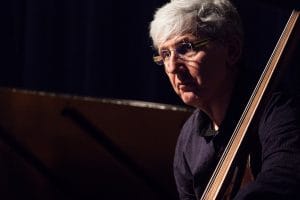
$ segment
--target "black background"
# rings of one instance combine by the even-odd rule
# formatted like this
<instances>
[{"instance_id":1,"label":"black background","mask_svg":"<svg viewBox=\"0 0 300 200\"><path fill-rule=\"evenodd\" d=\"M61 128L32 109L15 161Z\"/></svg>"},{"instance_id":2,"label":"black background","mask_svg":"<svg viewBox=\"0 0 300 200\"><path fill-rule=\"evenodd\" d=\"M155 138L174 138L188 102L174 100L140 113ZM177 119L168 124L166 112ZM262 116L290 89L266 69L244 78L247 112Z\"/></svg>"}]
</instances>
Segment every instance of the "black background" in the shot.
<instances>
[{"instance_id":1,"label":"black background","mask_svg":"<svg viewBox=\"0 0 300 200\"><path fill-rule=\"evenodd\" d=\"M151 41L148 35L148 27L155 9L167 1L161 0L102 1L96 0L7 0L0 3L1 24L0 39L1 49L0 70L0 86L14 87L34 90L38 90L84 96L90 96L104 98L130 99L173 104L182 104L172 90L163 69L152 63ZM235 3L243 19L245 32L245 48L247 65L258 72L264 67L270 55L291 12L291 7L285 3L281 3L271 4L266 1L240 1L236 0ZM292 72L293 77L288 80L296 91L297 72Z\"/></svg>"}]
</instances>

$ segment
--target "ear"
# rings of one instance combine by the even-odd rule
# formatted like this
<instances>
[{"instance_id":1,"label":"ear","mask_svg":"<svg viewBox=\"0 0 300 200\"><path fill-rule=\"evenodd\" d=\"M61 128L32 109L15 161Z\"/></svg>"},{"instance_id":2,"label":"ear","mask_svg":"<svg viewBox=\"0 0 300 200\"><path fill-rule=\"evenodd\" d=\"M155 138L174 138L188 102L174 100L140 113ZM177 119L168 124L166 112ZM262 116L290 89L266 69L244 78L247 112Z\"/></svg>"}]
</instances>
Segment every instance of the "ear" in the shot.
<instances>
[{"instance_id":1,"label":"ear","mask_svg":"<svg viewBox=\"0 0 300 200\"><path fill-rule=\"evenodd\" d=\"M227 41L227 58L226 63L227 61L228 66L234 66L239 60L241 56L242 52L242 41L236 36L232 36L234 37L230 37Z\"/></svg>"}]
</instances>

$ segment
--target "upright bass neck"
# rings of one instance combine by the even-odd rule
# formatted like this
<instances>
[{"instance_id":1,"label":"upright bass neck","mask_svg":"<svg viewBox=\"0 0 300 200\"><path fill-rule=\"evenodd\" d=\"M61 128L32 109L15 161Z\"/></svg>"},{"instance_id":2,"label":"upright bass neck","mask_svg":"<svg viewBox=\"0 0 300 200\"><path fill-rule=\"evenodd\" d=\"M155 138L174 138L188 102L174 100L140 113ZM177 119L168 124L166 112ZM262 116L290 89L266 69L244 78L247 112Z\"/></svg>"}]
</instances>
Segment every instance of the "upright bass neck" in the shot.
<instances>
[{"instance_id":1,"label":"upright bass neck","mask_svg":"<svg viewBox=\"0 0 300 200\"><path fill-rule=\"evenodd\" d=\"M212 176L203 194L202 195L201 200L211 200L222 199L224 195L224 191L226 190L226 183L228 183L229 175L230 170L233 168L234 162L241 147L246 137L248 130L253 119L260 108L261 103L267 97L266 93L271 92L270 86L271 78L273 84L273 77L276 71L277 73L280 68L286 67L289 58L294 48L295 40L299 38L300 34L296 34L299 30L300 22L299 11L293 10L287 23L268 62L254 90L242 115L236 127Z\"/></svg>"}]
</instances>

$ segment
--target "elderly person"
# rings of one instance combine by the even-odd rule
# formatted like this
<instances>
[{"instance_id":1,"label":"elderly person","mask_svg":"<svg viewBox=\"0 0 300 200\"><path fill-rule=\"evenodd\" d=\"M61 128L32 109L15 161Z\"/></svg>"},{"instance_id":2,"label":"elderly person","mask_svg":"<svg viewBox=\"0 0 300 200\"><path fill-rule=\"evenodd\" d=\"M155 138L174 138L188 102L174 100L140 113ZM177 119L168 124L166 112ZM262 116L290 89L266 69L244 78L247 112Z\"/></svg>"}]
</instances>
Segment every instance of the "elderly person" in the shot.
<instances>
[{"instance_id":1,"label":"elderly person","mask_svg":"<svg viewBox=\"0 0 300 200\"><path fill-rule=\"evenodd\" d=\"M185 104L196 108L183 127L177 142L174 159L174 175L180 199L199 199L202 194L211 175L238 121L249 96L250 91L245 69L242 62L243 34L240 17L235 7L227 0L173 0L157 10L150 25L150 34L154 46L157 51L153 58L156 63L163 66L173 88ZM252 151L254 156L251 160L256 161L252 166L255 177L255 181L248 185L236 195L236 199L282 199L294 198L300 185L300 143L299 110L298 101L280 93L274 93L260 118L257 133L257 145Z\"/></svg>"}]
</instances>

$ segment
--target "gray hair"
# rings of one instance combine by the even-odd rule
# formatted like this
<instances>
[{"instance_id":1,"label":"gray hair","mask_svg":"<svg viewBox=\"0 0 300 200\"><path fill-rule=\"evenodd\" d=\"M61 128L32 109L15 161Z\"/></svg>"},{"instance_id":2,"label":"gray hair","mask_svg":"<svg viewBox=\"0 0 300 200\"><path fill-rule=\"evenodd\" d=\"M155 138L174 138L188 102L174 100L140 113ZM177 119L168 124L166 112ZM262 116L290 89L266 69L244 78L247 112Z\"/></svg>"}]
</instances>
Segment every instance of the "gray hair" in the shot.
<instances>
[{"instance_id":1,"label":"gray hair","mask_svg":"<svg viewBox=\"0 0 300 200\"><path fill-rule=\"evenodd\" d=\"M197 37L200 35L202 36L211 37L225 41L228 36L235 35L243 41L243 32L240 17L235 7L231 4L229 0L172 0L160 8L155 12L154 18L150 25L150 36L152 39L154 47L158 48L158 45L175 36L179 36L185 34L192 34Z\"/></svg>"}]
</instances>

